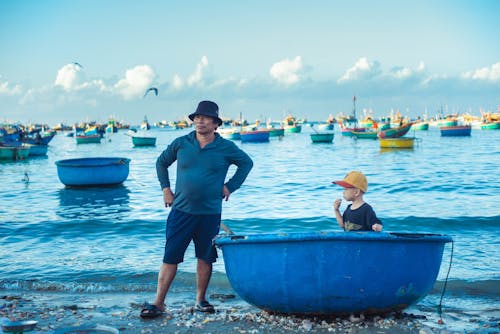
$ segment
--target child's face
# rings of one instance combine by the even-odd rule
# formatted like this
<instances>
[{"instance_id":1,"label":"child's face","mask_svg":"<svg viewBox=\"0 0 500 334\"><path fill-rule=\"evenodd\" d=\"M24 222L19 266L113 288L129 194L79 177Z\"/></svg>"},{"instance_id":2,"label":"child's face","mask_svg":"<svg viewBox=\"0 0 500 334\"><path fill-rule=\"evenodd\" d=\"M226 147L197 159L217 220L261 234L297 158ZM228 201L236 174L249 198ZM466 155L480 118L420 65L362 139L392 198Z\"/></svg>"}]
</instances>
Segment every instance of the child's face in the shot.
<instances>
[{"instance_id":1,"label":"child's face","mask_svg":"<svg viewBox=\"0 0 500 334\"><path fill-rule=\"evenodd\" d=\"M355 200L358 195L359 189L353 187L349 188L345 187L343 192L343 196L346 201L351 201Z\"/></svg>"}]
</instances>

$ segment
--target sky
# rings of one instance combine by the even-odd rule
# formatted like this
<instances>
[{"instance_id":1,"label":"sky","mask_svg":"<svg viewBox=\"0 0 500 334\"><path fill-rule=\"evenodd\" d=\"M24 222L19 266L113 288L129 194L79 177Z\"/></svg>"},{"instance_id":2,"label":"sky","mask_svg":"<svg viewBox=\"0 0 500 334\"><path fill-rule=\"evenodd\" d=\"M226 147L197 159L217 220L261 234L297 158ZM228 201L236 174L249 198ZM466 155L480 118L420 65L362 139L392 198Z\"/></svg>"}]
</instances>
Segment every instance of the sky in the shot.
<instances>
[{"instance_id":1,"label":"sky","mask_svg":"<svg viewBox=\"0 0 500 334\"><path fill-rule=\"evenodd\" d=\"M325 120L331 115L353 113L355 95L357 116L367 112L379 118L398 110L403 114L411 116L458 112L479 115L481 111L497 111L500 101L500 1L492 0L347 1L319 0L298 1L288 0L217 1L39 0L0 0L0 122L42 123L51 125L88 121L106 122L111 117L129 124L139 124L146 115L150 122L180 120L194 111L200 100L213 100L219 105L221 115L228 118L264 119L279 120L289 114L310 120ZM145 93L149 87L157 87L159 94Z\"/></svg>"}]
</instances>

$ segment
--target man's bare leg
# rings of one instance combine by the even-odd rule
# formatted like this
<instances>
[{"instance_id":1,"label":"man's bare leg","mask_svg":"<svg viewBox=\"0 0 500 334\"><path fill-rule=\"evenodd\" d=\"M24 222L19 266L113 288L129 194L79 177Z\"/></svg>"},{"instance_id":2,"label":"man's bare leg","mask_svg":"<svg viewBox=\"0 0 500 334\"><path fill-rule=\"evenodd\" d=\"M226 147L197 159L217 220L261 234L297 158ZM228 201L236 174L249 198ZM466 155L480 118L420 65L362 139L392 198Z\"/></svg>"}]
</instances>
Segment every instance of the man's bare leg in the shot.
<instances>
[{"instance_id":1,"label":"man's bare leg","mask_svg":"<svg viewBox=\"0 0 500 334\"><path fill-rule=\"evenodd\" d=\"M158 279L157 291L156 298L154 303L160 310L165 311L165 300L166 296L171 284L176 276L177 268L177 264L169 264L163 263L160 268Z\"/></svg>"},{"instance_id":2,"label":"man's bare leg","mask_svg":"<svg viewBox=\"0 0 500 334\"><path fill-rule=\"evenodd\" d=\"M206 300L206 292L208 287L212 272L212 263L208 263L204 260L198 259L197 264L197 290L196 303Z\"/></svg>"}]
</instances>

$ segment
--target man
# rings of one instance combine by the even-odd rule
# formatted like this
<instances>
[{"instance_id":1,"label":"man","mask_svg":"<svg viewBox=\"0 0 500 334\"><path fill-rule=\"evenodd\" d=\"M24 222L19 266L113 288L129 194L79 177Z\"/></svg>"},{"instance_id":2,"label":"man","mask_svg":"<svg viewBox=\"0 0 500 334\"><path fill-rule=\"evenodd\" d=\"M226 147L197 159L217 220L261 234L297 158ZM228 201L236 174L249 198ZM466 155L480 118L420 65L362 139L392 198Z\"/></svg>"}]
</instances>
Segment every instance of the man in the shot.
<instances>
[{"instance_id":1,"label":"man","mask_svg":"<svg viewBox=\"0 0 500 334\"><path fill-rule=\"evenodd\" d=\"M184 254L191 240L193 240L197 259L197 290L195 307L197 311L214 313L214 308L206 299L206 293L212 272L212 263L216 261L217 254L211 240L218 234L221 222L222 199L228 201L230 194L241 186L253 166L251 158L231 141L224 139L214 131L223 123L219 117L217 104L211 101L202 101L189 117L194 123L195 131L177 138L161 153L156 163L157 174L162 189L165 206L172 207L166 223L166 241L163 261L159 273L156 299L153 304L146 304L141 313L141 317L155 317L164 313L166 295L177 271L177 265L183 261ZM177 168L175 194L171 190L168 168L177 160ZM237 166L236 173L224 184L229 167L233 164Z\"/></svg>"}]
</instances>

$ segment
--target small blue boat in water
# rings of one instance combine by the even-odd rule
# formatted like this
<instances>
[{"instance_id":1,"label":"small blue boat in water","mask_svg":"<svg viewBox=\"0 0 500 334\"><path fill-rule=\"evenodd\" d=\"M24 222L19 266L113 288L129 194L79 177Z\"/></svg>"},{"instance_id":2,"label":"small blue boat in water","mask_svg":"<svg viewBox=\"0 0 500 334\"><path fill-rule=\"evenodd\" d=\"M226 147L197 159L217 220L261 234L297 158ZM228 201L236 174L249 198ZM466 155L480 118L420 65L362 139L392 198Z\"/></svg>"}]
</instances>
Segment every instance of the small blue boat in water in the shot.
<instances>
[{"instance_id":1,"label":"small blue boat in water","mask_svg":"<svg viewBox=\"0 0 500 334\"><path fill-rule=\"evenodd\" d=\"M469 125L458 125L456 126L450 126L440 127L440 130L441 136L470 136L471 134L471 126Z\"/></svg>"},{"instance_id":2,"label":"small blue boat in water","mask_svg":"<svg viewBox=\"0 0 500 334\"><path fill-rule=\"evenodd\" d=\"M92 157L88 158L81 158L61 160L55 162L57 169L59 179L64 185L76 187L103 186L118 185L125 181L128 176L130 159L118 157Z\"/></svg>"},{"instance_id":3,"label":"small blue boat in water","mask_svg":"<svg viewBox=\"0 0 500 334\"><path fill-rule=\"evenodd\" d=\"M445 235L373 232L321 232L319 233L288 233L239 236L235 235L221 236L215 240L215 244L222 249L226 273L231 285L241 298L253 305L270 312L304 315L323 315L346 314L357 312L380 314L401 310L423 298L433 287L439 271L445 244L452 241L451 237Z\"/></svg>"},{"instance_id":4,"label":"small blue boat in water","mask_svg":"<svg viewBox=\"0 0 500 334\"><path fill-rule=\"evenodd\" d=\"M270 131L266 129L266 130L245 131L240 132L240 138L243 143L248 142L269 142L270 135Z\"/></svg>"}]
</instances>

